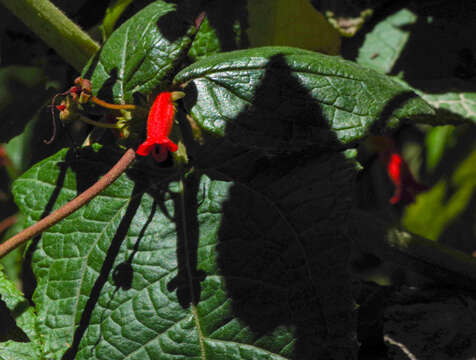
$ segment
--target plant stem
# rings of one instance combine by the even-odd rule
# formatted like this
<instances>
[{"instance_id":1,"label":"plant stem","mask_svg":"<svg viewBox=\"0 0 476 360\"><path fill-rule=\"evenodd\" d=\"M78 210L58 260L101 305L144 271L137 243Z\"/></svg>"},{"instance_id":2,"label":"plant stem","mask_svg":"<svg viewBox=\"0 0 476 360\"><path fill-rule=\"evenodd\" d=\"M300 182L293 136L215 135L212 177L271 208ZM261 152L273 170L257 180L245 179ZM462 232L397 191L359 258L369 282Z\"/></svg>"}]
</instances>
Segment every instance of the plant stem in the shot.
<instances>
[{"instance_id":1,"label":"plant stem","mask_svg":"<svg viewBox=\"0 0 476 360\"><path fill-rule=\"evenodd\" d=\"M36 223L12 237L0 245L0 258L7 254L16 247L49 228L86 204L116 180L130 165L136 157L134 149L130 148L125 153L115 165L101 178L94 184L72 200Z\"/></svg>"},{"instance_id":2,"label":"plant stem","mask_svg":"<svg viewBox=\"0 0 476 360\"><path fill-rule=\"evenodd\" d=\"M116 123L110 124L112 123L104 123L93 120L86 117L82 115L80 115L78 116L80 120L91 125L102 128L114 129L118 129L120 128Z\"/></svg>"},{"instance_id":3,"label":"plant stem","mask_svg":"<svg viewBox=\"0 0 476 360\"><path fill-rule=\"evenodd\" d=\"M349 233L360 248L375 254L385 260L396 263L406 268L417 272L446 285L464 288L472 291L476 291L476 258L454 249L449 248L437 242L432 241L389 225L378 219L373 215L360 210L353 210L350 215L350 224Z\"/></svg>"},{"instance_id":4,"label":"plant stem","mask_svg":"<svg viewBox=\"0 0 476 360\"><path fill-rule=\"evenodd\" d=\"M114 110L135 110L137 106L130 104L112 104L102 100L94 96L91 96L91 101L100 106L106 108Z\"/></svg>"},{"instance_id":5,"label":"plant stem","mask_svg":"<svg viewBox=\"0 0 476 360\"><path fill-rule=\"evenodd\" d=\"M66 61L78 71L81 71L91 56L92 56L99 50L99 46L87 33L82 30L73 22L59 9L48 0L0 0L0 2L14 14L44 41L51 47Z\"/></svg>"}]
</instances>

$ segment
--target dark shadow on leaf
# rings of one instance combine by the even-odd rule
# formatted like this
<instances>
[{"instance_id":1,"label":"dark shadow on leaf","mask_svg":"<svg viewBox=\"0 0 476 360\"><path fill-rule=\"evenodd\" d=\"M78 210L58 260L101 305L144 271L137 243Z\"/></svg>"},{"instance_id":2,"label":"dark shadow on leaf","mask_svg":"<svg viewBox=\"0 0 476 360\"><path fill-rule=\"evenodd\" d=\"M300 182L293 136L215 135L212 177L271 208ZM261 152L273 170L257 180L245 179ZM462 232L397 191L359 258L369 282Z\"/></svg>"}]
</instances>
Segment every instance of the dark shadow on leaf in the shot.
<instances>
[{"instance_id":1,"label":"dark shadow on leaf","mask_svg":"<svg viewBox=\"0 0 476 360\"><path fill-rule=\"evenodd\" d=\"M135 186L132 192L130 201L125 214L120 223L110 245L98 276L93 286L86 304L82 312L80 322L74 333L73 342L71 346L64 355L62 359L74 359L77 353L79 345L88 326L91 318L92 313L96 305L101 292L113 268L114 263L123 241L126 237L133 218L140 205L143 193L143 191L137 186Z\"/></svg>"},{"instance_id":2,"label":"dark shadow on leaf","mask_svg":"<svg viewBox=\"0 0 476 360\"><path fill-rule=\"evenodd\" d=\"M121 288L124 290L128 290L131 288L133 277L133 271L132 264L134 257L138 250L140 242L144 235L156 212L157 203L154 201L150 214L143 226L134 245L133 251L126 261L121 263L116 266L114 270L112 275L114 284L119 288Z\"/></svg>"},{"instance_id":3,"label":"dark shadow on leaf","mask_svg":"<svg viewBox=\"0 0 476 360\"><path fill-rule=\"evenodd\" d=\"M0 332L0 342L5 342L9 340L20 342L28 342L30 341L28 337L21 328L16 325L15 319L27 309L28 305L27 301L24 301L18 304L17 307L10 311L7 306L5 302L0 298L0 317L1 321Z\"/></svg>"},{"instance_id":4,"label":"dark shadow on leaf","mask_svg":"<svg viewBox=\"0 0 476 360\"><path fill-rule=\"evenodd\" d=\"M239 115L227 120L224 138L213 137L203 132L199 136L193 119L180 118L184 137L193 162L213 179L234 181L223 205L217 245L219 273L224 278L227 294L231 299L233 315L242 321L254 334L252 341L271 334L281 325L294 329L294 350L267 349L295 359L322 358L353 358L356 345L354 336L355 314L350 291L350 277L347 266L350 246L346 231L346 215L353 203L353 181L356 169L339 151L346 147L339 142L324 117L320 106L291 70L282 55L271 57L265 69L265 74L251 101ZM369 131L379 133L385 129L393 113L417 95L408 91L399 94L388 102ZM198 95L192 81L185 91L192 96L186 100L193 104Z\"/></svg>"},{"instance_id":5,"label":"dark shadow on leaf","mask_svg":"<svg viewBox=\"0 0 476 360\"><path fill-rule=\"evenodd\" d=\"M170 42L174 42L186 34L188 30L194 23L194 19L198 16L199 8L188 3L188 1L182 1L177 3L176 10L169 12L158 19L157 25L160 30L161 34Z\"/></svg>"},{"instance_id":6,"label":"dark shadow on leaf","mask_svg":"<svg viewBox=\"0 0 476 360\"><path fill-rule=\"evenodd\" d=\"M231 300L233 315L253 331L253 342L283 326L293 330L295 342L293 350L285 349L287 343L266 350L296 359L328 358L351 358L356 349L353 304L350 292L350 277L347 266L350 244L343 234L346 214L351 205L351 192L354 169L341 153L335 150L343 148L325 121L320 107L292 72L282 56L276 55L269 60L263 80L258 86L252 101L240 115L228 121L223 139L211 139L203 135L204 145L191 146L192 156L212 179L234 181L222 206L222 218L219 230L217 247L219 274L224 277L227 295ZM204 160L202 155L214 153L213 157ZM194 132L190 127L188 137Z\"/></svg>"},{"instance_id":7,"label":"dark shadow on leaf","mask_svg":"<svg viewBox=\"0 0 476 360\"><path fill-rule=\"evenodd\" d=\"M177 251L178 273L167 285L167 289L171 292L176 290L178 301L183 308L187 308L192 304L197 305L200 300L201 287L200 284L205 278L206 274L202 271L197 269L197 253L199 240L197 212L198 208L197 198L199 182L199 178L193 175L189 175L183 180L184 186L183 201L180 194L175 195L174 200L176 212L175 216L177 239ZM181 221L181 219L186 219L186 224Z\"/></svg>"},{"instance_id":8,"label":"dark shadow on leaf","mask_svg":"<svg viewBox=\"0 0 476 360\"><path fill-rule=\"evenodd\" d=\"M372 124L370 128L370 134L380 134L386 131L387 126L388 122L391 118L394 112L405 105L408 101L419 96L412 91L408 90L400 93L387 102L376 120Z\"/></svg>"}]
</instances>

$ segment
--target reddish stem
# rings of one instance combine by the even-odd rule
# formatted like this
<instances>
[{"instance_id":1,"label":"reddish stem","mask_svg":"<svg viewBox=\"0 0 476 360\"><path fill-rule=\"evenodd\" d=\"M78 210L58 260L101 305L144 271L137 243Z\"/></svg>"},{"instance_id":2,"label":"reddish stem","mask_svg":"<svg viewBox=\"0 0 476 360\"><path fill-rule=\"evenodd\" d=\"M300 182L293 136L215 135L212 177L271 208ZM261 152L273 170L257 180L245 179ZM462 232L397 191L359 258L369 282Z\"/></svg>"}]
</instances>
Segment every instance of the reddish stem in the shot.
<instances>
[{"instance_id":1,"label":"reddish stem","mask_svg":"<svg viewBox=\"0 0 476 360\"><path fill-rule=\"evenodd\" d=\"M129 148L117 163L101 178L94 184L82 193L72 200L36 223L12 237L0 245L0 258L7 254L21 244L33 237L39 234L68 216L86 204L116 180L130 165L136 157L134 149Z\"/></svg>"}]
</instances>

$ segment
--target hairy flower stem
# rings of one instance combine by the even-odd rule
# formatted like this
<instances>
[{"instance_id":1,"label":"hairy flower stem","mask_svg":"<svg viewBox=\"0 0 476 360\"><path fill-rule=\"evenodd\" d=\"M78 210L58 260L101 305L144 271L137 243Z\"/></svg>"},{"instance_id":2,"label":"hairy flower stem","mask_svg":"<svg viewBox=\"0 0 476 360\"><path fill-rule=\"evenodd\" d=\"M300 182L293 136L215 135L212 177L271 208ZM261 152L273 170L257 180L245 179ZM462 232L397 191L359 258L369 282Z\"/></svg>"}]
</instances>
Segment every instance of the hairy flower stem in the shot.
<instances>
[{"instance_id":1,"label":"hairy flower stem","mask_svg":"<svg viewBox=\"0 0 476 360\"><path fill-rule=\"evenodd\" d=\"M97 195L114 182L131 164L136 157L134 149L129 148L117 163L101 178L94 184L82 193L62 207L16 235L12 237L0 245L0 258L7 254L16 247L49 228L77 210L89 202Z\"/></svg>"}]
</instances>

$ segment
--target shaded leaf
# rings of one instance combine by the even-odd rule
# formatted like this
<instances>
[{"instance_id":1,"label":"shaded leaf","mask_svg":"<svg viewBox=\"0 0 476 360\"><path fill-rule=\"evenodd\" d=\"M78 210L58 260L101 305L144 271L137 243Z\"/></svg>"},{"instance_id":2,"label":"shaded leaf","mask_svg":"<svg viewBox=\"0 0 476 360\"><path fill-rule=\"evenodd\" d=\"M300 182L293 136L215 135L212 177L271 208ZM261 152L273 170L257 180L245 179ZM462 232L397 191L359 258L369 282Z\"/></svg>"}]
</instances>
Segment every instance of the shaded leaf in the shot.
<instances>
[{"instance_id":1,"label":"shaded leaf","mask_svg":"<svg viewBox=\"0 0 476 360\"><path fill-rule=\"evenodd\" d=\"M179 17L178 13L174 11L175 5L161 1L155 1L135 15L123 24L109 37L96 58L93 59L83 72L84 77L89 78L92 82L94 95L102 91L106 97L112 97L116 103L133 103L133 94L138 93L147 95L156 89L164 90L167 79L171 77L179 62L186 54L191 41L191 37L195 32L195 28L191 21Z\"/></svg>"},{"instance_id":2,"label":"shaded leaf","mask_svg":"<svg viewBox=\"0 0 476 360\"><path fill-rule=\"evenodd\" d=\"M372 133L394 128L407 118L417 122L436 122L433 109L406 87L377 72L338 58L293 48L277 47L266 47L220 54L204 59L182 70L175 78L174 82L188 84L185 101L187 109L202 130L216 136L226 136L232 143L274 151L299 150L306 146L335 147L348 146Z\"/></svg>"}]
</instances>

